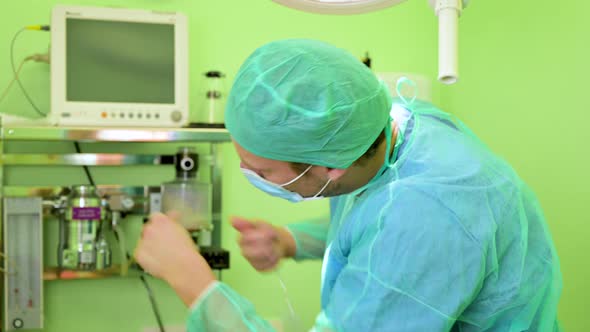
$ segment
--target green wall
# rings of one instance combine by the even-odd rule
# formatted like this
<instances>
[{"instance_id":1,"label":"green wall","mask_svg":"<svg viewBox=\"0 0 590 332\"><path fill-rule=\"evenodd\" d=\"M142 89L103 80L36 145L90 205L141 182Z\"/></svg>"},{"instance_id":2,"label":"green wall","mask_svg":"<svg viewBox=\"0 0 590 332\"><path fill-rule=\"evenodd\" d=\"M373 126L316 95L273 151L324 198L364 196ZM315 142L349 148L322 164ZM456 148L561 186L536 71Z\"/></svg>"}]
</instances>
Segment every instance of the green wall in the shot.
<instances>
[{"instance_id":1,"label":"green wall","mask_svg":"<svg viewBox=\"0 0 590 332\"><path fill-rule=\"evenodd\" d=\"M588 132L583 130L590 102L582 97L590 56L587 41L590 30L583 16L590 8L585 1L571 1L558 4L527 0L516 2L506 0L484 1L471 2L461 21L461 83L451 87L435 86L434 97L445 109L458 115L497 152L508 160L535 190L544 206L562 262L565 284L560 310L561 319L567 331L584 331L589 324L582 302L590 292L589 280L590 270L584 262L590 246L584 237L590 233L589 218L582 208L588 197L589 178L584 171L589 169L587 148ZM191 111L195 120L201 119L203 78L201 74L210 69L220 69L228 74L227 89L241 62L258 46L273 39L300 37L321 39L347 49L360 57L369 50L376 71L404 71L436 76L436 20L426 0L415 0L376 13L353 16L324 16L297 12L266 0L165 0L86 1L4 0L0 5L0 40L5 56L0 57L0 89L10 81L8 47L13 34L24 25L48 23L51 7L56 4L105 5L180 11L189 16L190 44ZM227 223L229 216L236 215L267 220L279 224L326 215L327 202L313 202L294 205L266 196L247 184L238 169L238 159L230 144L222 146L223 172L223 243L232 253L232 269L223 273L223 280L252 301L264 317L279 318L287 311L276 274L258 275L240 256L235 242L236 234ZM156 326L147 297L139 281L132 278L114 278L106 280L90 280L46 282L46 331L139 331L145 326ZM319 263L287 263L280 269L296 309L308 327L319 310ZM12 169L7 172L9 183L84 182L82 170L43 170L43 177L34 169ZM45 111L49 108L49 69L47 65L32 63L24 67L21 77L37 104ZM113 169L92 170L100 183L135 183L147 177L154 183L168 180L173 174L168 170L144 166L136 179ZM182 326L186 313L167 285L152 280L166 324ZM26 55L46 51L50 35L43 32L24 32L16 43L17 61ZM138 145L130 144L118 146L84 144L85 151L150 151L168 153L176 148L174 144ZM0 107L0 112L29 115L34 114L18 90L14 89ZM139 226L137 220L129 222L129 237L133 239ZM72 151L71 145L55 144L52 151ZM15 145L13 153L24 147ZM38 143L26 148L40 148Z\"/></svg>"},{"instance_id":2,"label":"green wall","mask_svg":"<svg viewBox=\"0 0 590 332\"><path fill-rule=\"evenodd\" d=\"M587 331L590 327L587 300L590 290L590 268L587 255L590 251L590 214L586 211L590 198L590 151L587 145L590 140L590 132L587 127L590 117L590 100L588 96L588 76L590 72L590 23L588 16L590 5L589 1L519 1L496 0L492 1L473 1L461 20L461 83L446 90L441 96L443 106L460 117L495 151L507 159L536 192L543 206L561 261L564 284L559 316L566 331Z\"/></svg>"}]
</instances>

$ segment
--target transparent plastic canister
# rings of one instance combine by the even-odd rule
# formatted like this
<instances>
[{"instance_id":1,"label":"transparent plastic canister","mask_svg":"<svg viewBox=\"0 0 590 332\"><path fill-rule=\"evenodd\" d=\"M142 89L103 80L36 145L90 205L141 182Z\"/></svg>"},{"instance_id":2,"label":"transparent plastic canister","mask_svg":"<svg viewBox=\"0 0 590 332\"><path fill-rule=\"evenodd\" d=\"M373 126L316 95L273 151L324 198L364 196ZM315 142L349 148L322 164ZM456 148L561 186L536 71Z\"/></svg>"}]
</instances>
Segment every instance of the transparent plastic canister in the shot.
<instances>
[{"instance_id":1,"label":"transparent plastic canister","mask_svg":"<svg viewBox=\"0 0 590 332\"><path fill-rule=\"evenodd\" d=\"M202 83L205 88L204 94L205 98L204 109L206 113L206 118L205 122L211 124L224 124L224 113L226 101L226 89L225 74L216 70L211 70L204 74L205 81Z\"/></svg>"},{"instance_id":2,"label":"transparent plastic canister","mask_svg":"<svg viewBox=\"0 0 590 332\"><path fill-rule=\"evenodd\" d=\"M212 226L211 221L211 184L200 182L193 178L186 179L177 179L171 182L162 184L162 212L167 213L174 211L180 214L180 222L188 231L192 232L204 230L211 230Z\"/></svg>"}]
</instances>

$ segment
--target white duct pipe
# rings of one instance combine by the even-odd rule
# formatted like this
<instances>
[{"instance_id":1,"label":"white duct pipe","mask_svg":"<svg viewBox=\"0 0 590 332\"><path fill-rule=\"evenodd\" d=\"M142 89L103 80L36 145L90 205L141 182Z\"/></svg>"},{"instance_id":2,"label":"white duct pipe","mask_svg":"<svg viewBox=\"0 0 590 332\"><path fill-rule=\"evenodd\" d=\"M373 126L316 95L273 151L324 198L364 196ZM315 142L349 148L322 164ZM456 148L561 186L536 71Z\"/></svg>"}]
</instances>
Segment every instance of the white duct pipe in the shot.
<instances>
[{"instance_id":1,"label":"white duct pipe","mask_svg":"<svg viewBox=\"0 0 590 332\"><path fill-rule=\"evenodd\" d=\"M438 80L445 84L453 84L457 82L459 76L458 73L458 22L463 6L462 0L431 0L431 5L433 5L435 12L439 20L439 69Z\"/></svg>"}]
</instances>

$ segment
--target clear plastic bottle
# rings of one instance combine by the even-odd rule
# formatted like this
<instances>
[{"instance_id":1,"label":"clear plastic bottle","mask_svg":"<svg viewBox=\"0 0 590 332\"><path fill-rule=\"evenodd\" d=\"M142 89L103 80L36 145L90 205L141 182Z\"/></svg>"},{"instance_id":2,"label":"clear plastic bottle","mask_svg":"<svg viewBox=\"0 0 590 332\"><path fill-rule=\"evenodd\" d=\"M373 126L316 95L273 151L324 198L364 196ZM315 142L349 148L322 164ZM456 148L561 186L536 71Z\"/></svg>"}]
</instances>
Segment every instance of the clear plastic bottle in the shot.
<instances>
[{"instance_id":1,"label":"clear plastic bottle","mask_svg":"<svg viewBox=\"0 0 590 332\"><path fill-rule=\"evenodd\" d=\"M203 230L209 230L211 227L211 188L209 184L200 182L190 179L176 179L173 181L162 184L162 208L163 212L168 213L174 211L180 214L180 222L188 231L193 232Z\"/></svg>"},{"instance_id":2,"label":"clear plastic bottle","mask_svg":"<svg viewBox=\"0 0 590 332\"><path fill-rule=\"evenodd\" d=\"M204 107L206 114L206 123L211 124L224 124L224 112L226 99L225 76L222 72L216 70L212 70L204 73L205 81L205 103Z\"/></svg>"},{"instance_id":3,"label":"clear plastic bottle","mask_svg":"<svg viewBox=\"0 0 590 332\"><path fill-rule=\"evenodd\" d=\"M164 183L161 188L162 198L162 212L167 213L174 211L180 214L180 222L189 232L206 231L210 231L212 226L211 199L211 184L198 181L196 178L198 167L198 156L192 148L182 148L176 156L176 179L170 182Z\"/></svg>"}]
</instances>

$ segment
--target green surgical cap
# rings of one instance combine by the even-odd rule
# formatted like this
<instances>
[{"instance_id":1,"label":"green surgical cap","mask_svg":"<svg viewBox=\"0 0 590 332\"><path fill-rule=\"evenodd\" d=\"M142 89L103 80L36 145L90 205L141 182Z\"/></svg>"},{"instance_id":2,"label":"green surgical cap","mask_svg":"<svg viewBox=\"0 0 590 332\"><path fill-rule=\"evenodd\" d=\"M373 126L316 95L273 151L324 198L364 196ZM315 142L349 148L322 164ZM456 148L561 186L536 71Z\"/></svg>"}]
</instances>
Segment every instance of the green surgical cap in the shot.
<instances>
[{"instance_id":1,"label":"green surgical cap","mask_svg":"<svg viewBox=\"0 0 590 332\"><path fill-rule=\"evenodd\" d=\"M362 63L347 51L319 41L299 39L272 42L260 47L244 62L237 75L228 98L225 117L227 127L234 140L246 150L258 156L269 159L310 164L335 168L346 168L365 153L387 124L392 101L387 87Z\"/></svg>"}]
</instances>

